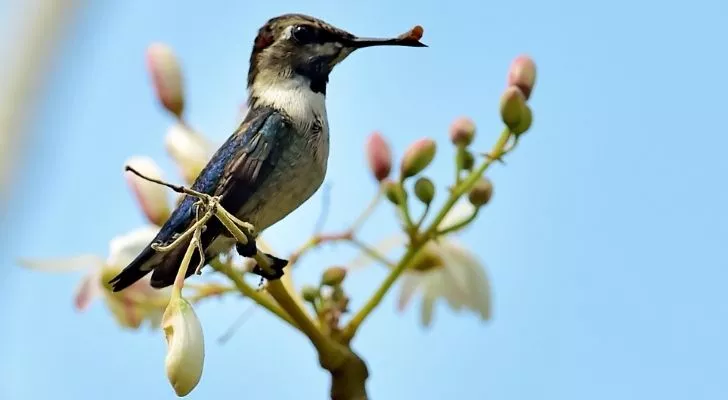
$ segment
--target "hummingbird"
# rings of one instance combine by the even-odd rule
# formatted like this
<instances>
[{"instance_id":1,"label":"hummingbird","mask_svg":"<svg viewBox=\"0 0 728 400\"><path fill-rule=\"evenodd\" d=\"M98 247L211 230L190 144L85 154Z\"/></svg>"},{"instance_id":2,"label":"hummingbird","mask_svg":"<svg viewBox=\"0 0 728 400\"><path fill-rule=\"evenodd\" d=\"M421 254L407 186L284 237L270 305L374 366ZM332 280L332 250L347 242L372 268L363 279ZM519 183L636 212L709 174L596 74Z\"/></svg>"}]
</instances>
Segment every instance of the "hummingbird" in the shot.
<instances>
[{"instance_id":1,"label":"hummingbird","mask_svg":"<svg viewBox=\"0 0 728 400\"><path fill-rule=\"evenodd\" d=\"M326 89L332 69L357 49L376 46L428 47L419 41L422 31L385 39L359 37L314 17L300 14L285 14L269 20L260 28L254 40L247 79L248 111L240 125L213 155L191 186L192 190L219 197L219 204L240 220L252 224L258 233L280 221L308 200L322 186L327 170L329 151L329 128L325 103ZM131 263L109 282L114 292L121 291L151 273L150 286L159 289L173 284L190 239L170 250L161 252L154 249L153 244L166 247L196 222L196 198L187 195L177 206L156 236ZM242 257L254 257L258 250L252 236L246 245L238 243L217 218L210 218L200 235L205 262L235 248ZM264 271L256 265L252 271L269 281L280 278L288 261L266 254L271 260L273 273ZM189 265L199 265L201 255L196 250ZM186 279L196 271L192 266L186 273Z\"/></svg>"}]
</instances>

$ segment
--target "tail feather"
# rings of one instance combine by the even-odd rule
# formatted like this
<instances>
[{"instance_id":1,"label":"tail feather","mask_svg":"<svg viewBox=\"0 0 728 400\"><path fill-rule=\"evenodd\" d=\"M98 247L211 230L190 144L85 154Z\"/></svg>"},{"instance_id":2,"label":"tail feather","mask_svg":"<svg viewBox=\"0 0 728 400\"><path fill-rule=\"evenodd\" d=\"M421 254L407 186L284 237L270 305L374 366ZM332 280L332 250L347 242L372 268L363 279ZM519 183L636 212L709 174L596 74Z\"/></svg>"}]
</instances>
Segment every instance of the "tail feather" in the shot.
<instances>
[{"instance_id":1,"label":"tail feather","mask_svg":"<svg viewBox=\"0 0 728 400\"><path fill-rule=\"evenodd\" d=\"M132 285L141 279L145 277L148 273L152 272L152 268L144 267L152 260L156 253L157 252L148 245L133 261L116 276L108 282L111 286L113 292L118 292Z\"/></svg>"},{"instance_id":2,"label":"tail feather","mask_svg":"<svg viewBox=\"0 0 728 400\"><path fill-rule=\"evenodd\" d=\"M161 289L172 285L175 280L189 243L186 243L171 251L169 255L165 255L164 261L159 264L154 268L150 281L150 285L154 288ZM194 274L200 261L199 251L195 251L192 255L190 263L185 275L185 279Z\"/></svg>"}]
</instances>

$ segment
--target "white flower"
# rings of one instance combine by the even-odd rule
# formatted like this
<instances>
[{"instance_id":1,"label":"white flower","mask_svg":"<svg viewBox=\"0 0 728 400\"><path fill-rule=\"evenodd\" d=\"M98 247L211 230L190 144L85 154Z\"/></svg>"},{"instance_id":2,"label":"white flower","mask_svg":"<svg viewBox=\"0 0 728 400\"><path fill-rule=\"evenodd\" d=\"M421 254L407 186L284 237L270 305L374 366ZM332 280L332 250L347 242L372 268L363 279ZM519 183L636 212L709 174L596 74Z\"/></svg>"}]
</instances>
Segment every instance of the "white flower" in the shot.
<instances>
[{"instance_id":1,"label":"white flower","mask_svg":"<svg viewBox=\"0 0 728 400\"><path fill-rule=\"evenodd\" d=\"M191 392L199 382L202 375L204 364L204 340L202 327L191 304L180 295L173 295L171 300L164 314L162 324L168 348L165 363L166 372L169 380L176 394L181 397L185 396Z\"/></svg>"},{"instance_id":2,"label":"white flower","mask_svg":"<svg viewBox=\"0 0 728 400\"><path fill-rule=\"evenodd\" d=\"M185 180L189 183L193 182L210 159L214 150L211 143L206 140L205 138L182 123L176 123L169 128L165 140L165 146L169 154L178 166Z\"/></svg>"},{"instance_id":3,"label":"white flower","mask_svg":"<svg viewBox=\"0 0 728 400\"><path fill-rule=\"evenodd\" d=\"M154 237L158 231L157 227L149 225L134 230L126 234L115 237L109 242L109 254L106 260L96 255L84 255L62 259L34 260L20 260L21 264L29 268L49 272L61 272L85 270L86 272L77 288L74 300L75 308L80 311L86 310L93 300L101 295L119 324L124 327L136 329L147 319L154 328L159 326L164 308L169 298L169 290L158 290L150 287L148 276L121 292L112 292L107 282L131 262Z\"/></svg>"},{"instance_id":4,"label":"white flower","mask_svg":"<svg viewBox=\"0 0 728 400\"><path fill-rule=\"evenodd\" d=\"M453 310L459 311L463 309L471 310L480 316L483 321L491 318L491 288L483 265L474 254L455 240L452 235L440 238L437 242L433 241L428 242L411 263L407 271L403 272L398 302L398 310L403 311L411 300L417 291L422 292L421 323L428 328L432 322L434 306L438 298L444 298ZM458 224L471 216L475 209L468 201L462 201L452 208L440 225L441 230ZM385 239L374 248L384 255L395 248L406 244L407 239L402 233ZM359 267L375 260L365 255L360 255L350 266Z\"/></svg>"},{"instance_id":5,"label":"white flower","mask_svg":"<svg viewBox=\"0 0 728 400\"><path fill-rule=\"evenodd\" d=\"M143 211L150 222L158 226L164 225L170 214L170 209L168 201L168 190L165 186L149 181L138 176L130 171L125 172L127 182ZM146 177L162 180L162 172L158 165L150 157L134 156L127 160L126 165L134 169Z\"/></svg>"}]
</instances>

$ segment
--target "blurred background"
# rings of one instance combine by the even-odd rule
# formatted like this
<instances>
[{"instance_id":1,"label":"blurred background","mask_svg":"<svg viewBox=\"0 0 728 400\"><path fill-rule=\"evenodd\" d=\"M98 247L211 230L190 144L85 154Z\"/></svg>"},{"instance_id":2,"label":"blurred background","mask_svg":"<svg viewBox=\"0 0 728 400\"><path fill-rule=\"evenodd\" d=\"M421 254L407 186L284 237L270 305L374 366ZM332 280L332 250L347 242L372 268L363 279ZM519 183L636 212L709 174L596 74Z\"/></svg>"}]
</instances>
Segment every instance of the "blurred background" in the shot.
<instances>
[{"instance_id":1,"label":"blurred background","mask_svg":"<svg viewBox=\"0 0 728 400\"><path fill-rule=\"evenodd\" d=\"M461 236L486 264L493 291L493 319L485 324L470 314L455 314L440 302L431 329L420 327L418 305L397 313L393 291L363 327L353 346L370 365L368 388L372 399L486 398L491 399L724 399L728 394L728 310L726 244L728 237L726 131L721 122L726 116L728 5L724 0L609 2L558 1L315 1L236 2L0 0L0 156L2 204L0 230L0 399L174 399L163 370L164 338L157 330L122 331L100 301L84 314L73 311L72 296L81 274L54 275L21 269L18 257L44 258L89 253L107 255L109 239L145 222L122 177L123 162L131 155L150 155L164 168L169 179L180 180L163 146L163 135L172 121L155 100L144 60L146 45L157 40L173 46L184 67L189 122L219 144L234 130L243 103L250 50L258 28L269 18L290 11L313 15L360 35L393 35L421 23L428 50L375 48L352 55L333 72L327 98L332 137L327 184L331 187L328 231L346 227L376 188L366 168L363 145L369 132L380 129L399 154L415 139L428 135L438 140L440 152L428 174L443 184L450 183L453 168L446 127L459 115L471 116L478 125L477 146L487 151L501 130L497 106L511 59L527 52L538 64L538 81L533 95L534 125L506 164L490 170L496 195L477 223ZM328 374L319 368L309 341L259 309L225 346L215 341L251 302L231 298L203 302L197 310L205 328L207 355L203 380L189 398L320 399L328 397ZM278 252L285 254L307 239L320 211L322 191L265 236ZM315 282L324 266L348 261L356 253L344 245L307 257L296 273L297 282ZM351 275L346 285L356 308L384 276L384 269L374 266ZM397 230L390 207L380 207L362 233L372 240Z\"/></svg>"}]
</instances>

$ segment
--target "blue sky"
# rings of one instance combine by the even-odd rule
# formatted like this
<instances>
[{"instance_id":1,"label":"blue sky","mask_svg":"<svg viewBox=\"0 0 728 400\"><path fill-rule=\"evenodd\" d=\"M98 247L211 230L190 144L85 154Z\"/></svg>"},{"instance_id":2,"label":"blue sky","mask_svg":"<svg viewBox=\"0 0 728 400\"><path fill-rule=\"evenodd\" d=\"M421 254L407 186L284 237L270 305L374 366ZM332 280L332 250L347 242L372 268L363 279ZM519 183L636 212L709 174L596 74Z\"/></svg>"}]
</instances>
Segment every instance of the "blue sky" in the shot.
<instances>
[{"instance_id":1,"label":"blue sky","mask_svg":"<svg viewBox=\"0 0 728 400\"><path fill-rule=\"evenodd\" d=\"M416 24L424 26L427 49L370 49L353 55L333 73L327 97L332 137L328 182L332 188L328 229L343 228L369 199L356 191L372 192L362 149L367 133L381 129L398 153L419 136L435 137L442 150L428 174L444 185L452 175L446 129L454 117L468 114L479 124L476 146L487 150L500 130L497 103L511 59L524 51L534 57L540 70L533 100L535 124L506 165L491 170L496 196L476 224L461 237L485 261L494 292L494 319L485 325L468 314L455 314L440 303L432 330L420 329L416 308L398 315L391 294L363 328L353 347L368 361L371 373L368 386L372 399L486 398L491 399L720 399L728 394L726 260L727 217L725 99L728 65L724 40L728 35L728 3L718 0L682 2L481 1L409 2L278 1L274 3L135 1L88 3L71 32L32 121L26 157L1 229L0 312L0 399L175 398L163 372L164 340L159 332L122 332L99 302L86 314L75 313L70 300L79 275L47 275L19 268L14 261L21 256L47 257L106 252L108 239L144 222L122 178L122 164L132 154L151 155L171 174L174 167L164 151L162 138L170 120L155 102L144 67L144 49L152 40L172 44L185 66L190 122L220 143L230 134L245 96L245 77L254 33L268 18L286 12L305 12L361 35L396 35ZM306 340L261 310L223 347L214 341L249 303L231 299L204 303L199 309L209 344L203 381L188 398L319 399L327 397L329 381ZM313 228L321 201L320 194L267 234L280 252L295 248ZM299 282L314 281L324 266L349 259L355 253L346 247L325 250L308 259L296 277ZM347 286L357 306L385 274L377 267L353 275ZM391 210L382 206L363 233L370 240L395 230Z\"/></svg>"}]
</instances>

